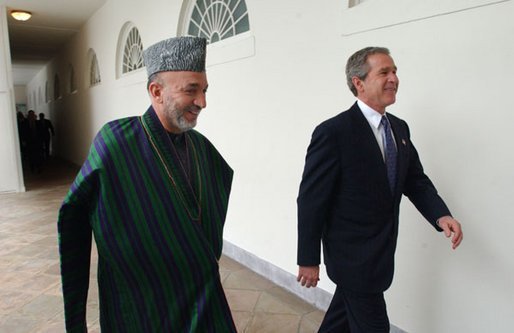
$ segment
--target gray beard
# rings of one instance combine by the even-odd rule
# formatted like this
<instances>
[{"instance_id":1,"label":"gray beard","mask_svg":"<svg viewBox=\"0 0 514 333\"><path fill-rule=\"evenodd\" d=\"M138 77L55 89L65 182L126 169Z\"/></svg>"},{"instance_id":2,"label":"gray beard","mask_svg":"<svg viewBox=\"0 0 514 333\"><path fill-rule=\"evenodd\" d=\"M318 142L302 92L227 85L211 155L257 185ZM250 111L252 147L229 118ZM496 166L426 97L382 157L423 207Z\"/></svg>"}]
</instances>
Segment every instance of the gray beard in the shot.
<instances>
[{"instance_id":1,"label":"gray beard","mask_svg":"<svg viewBox=\"0 0 514 333\"><path fill-rule=\"evenodd\" d=\"M174 110L175 112L177 127L183 132L185 132L192 129L196 126L196 121L190 122L187 121L184 117L184 112L180 112L180 114L177 113L179 113L178 110Z\"/></svg>"},{"instance_id":2,"label":"gray beard","mask_svg":"<svg viewBox=\"0 0 514 333\"><path fill-rule=\"evenodd\" d=\"M171 124L176 127L182 132L185 132L190 130L196 126L196 120L192 122L188 122L184 117L184 113L189 109L181 110L176 108L174 104L171 100L167 100L165 111L166 117Z\"/></svg>"}]
</instances>

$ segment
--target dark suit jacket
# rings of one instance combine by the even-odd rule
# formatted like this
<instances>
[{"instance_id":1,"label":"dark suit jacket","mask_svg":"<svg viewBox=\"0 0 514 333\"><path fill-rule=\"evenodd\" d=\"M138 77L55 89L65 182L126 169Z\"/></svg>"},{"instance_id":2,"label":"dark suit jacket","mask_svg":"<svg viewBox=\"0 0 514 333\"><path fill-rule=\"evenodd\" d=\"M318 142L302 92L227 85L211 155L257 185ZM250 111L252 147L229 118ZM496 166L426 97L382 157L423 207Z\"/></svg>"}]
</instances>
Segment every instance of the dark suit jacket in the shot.
<instances>
[{"instance_id":1,"label":"dark suit jacket","mask_svg":"<svg viewBox=\"0 0 514 333\"><path fill-rule=\"evenodd\" d=\"M402 195L406 195L423 215L440 232L436 224L437 219L450 213L429 178L425 175L416 150L410 139L409 129L405 121L387 113L398 149L397 176L396 192L391 194L385 164L378 144L369 124L356 103L350 109L320 124L313 133L306 157L306 162L298 198L298 266L315 266L320 264L320 240L323 244L324 259L330 279L348 292L369 293L383 292L391 285L394 268L394 255L397 243L399 206Z\"/></svg>"}]
</instances>

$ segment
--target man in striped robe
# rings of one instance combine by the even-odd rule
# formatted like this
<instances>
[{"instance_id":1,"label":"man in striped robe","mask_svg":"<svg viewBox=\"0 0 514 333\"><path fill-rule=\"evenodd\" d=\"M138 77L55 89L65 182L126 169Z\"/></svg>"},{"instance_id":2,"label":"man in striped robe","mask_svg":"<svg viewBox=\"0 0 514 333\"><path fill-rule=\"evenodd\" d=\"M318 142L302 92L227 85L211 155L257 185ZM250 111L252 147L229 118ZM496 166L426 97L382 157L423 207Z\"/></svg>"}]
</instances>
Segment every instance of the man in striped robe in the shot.
<instances>
[{"instance_id":1,"label":"man in striped robe","mask_svg":"<svg viewBox=\"0 0 514 333\"><path fill-rule=\"evenodd\" d=\"M148 89L152 106L140 117L131 117L109 122L97 134L86 160L64 200L59 213L58 228L66 327L67 332L86 332L86 307L89 281L92 234L95 240L98 252L98 277L100 309L100 325L103 332L232 332L236 331L220 280L218 264L222 248L222 234L231 186L233 171L210 142L193 128L201 109L206 106L205 39L189 37L178 37L159 42L147 49L144 54L149 78Z\"/></svg>"}]
</instances>

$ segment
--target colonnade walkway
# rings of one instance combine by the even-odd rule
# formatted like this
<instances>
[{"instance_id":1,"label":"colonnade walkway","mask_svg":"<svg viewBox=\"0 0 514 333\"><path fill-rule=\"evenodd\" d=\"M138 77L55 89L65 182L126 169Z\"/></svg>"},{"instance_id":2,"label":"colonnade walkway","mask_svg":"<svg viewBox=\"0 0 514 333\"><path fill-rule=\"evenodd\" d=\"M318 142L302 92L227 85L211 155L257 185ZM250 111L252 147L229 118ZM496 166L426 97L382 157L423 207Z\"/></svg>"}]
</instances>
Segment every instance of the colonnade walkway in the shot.
<instances>
[{"instance_id":1,"label":"colonnade walkway","mask_svg":"<svg viewBox=\"0 0 514 333\"><path fill-rule=\"evenodd\" d=\"M57 213L63 198L77 172L77 167L51 158L39 174L26 173L25 182L27 191L23 193L0 194L0 332L17 333L36 333L64 332L63 304L61 291L56 226ZM305 333L316 332L323 317L324 313L224 255L220 262L220 272L227 297L239 332L256 333ZM89 332L100 332L98 320L98 301L96 285L96 252L93 250L90 290L88 302L88 322Z\"/></svg>"}]
</instances>

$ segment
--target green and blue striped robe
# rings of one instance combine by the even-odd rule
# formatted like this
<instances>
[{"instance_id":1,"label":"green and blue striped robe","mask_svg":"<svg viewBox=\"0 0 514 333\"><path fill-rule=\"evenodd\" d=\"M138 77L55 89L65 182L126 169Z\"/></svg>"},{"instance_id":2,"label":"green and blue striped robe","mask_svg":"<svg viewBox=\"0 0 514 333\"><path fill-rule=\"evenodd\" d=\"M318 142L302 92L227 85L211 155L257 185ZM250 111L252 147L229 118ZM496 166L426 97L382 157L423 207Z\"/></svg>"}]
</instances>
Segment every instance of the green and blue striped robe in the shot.
<instances>
[{"instance_id":1,"label":"green and blue striped robe","mask_svg":"<svg viewBox=\"0 0 514 333\"><path fill-rule=\"evenodd\" d=\"M236 331L220 280L218 264L222 248L222 233L228 204L233 172L211 143L194 129L185 133L191 160L191 177L195 182L190 186L167 135L151 107L142 117L132 117L110 122L103 127L94 140L87 159L65 198L59 213L58 227L66 326L67 332L84 332L86 328L86 306L89 280L91 244L93 234L98 250L98 277L100 308L100 324L103 332L232 332Z\"/></svg>"}]
</instances>

